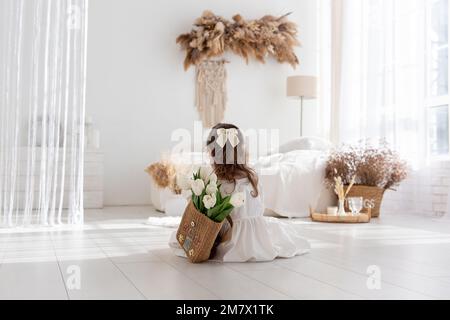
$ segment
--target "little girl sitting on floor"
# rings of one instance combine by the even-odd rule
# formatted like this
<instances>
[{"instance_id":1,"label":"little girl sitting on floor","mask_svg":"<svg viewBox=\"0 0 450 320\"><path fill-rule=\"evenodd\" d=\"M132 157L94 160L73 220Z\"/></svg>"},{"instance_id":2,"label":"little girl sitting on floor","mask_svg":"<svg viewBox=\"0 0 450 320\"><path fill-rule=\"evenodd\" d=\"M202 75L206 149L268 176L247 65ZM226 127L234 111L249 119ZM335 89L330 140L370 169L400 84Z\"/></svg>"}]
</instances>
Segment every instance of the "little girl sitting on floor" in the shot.
<instances>
[{"instance_id":1,"label":"little girl sitting on floor","mask_svg":"<svg viewBox=\"0 0 450 320\"><path fill-rule=\"evenodd\" d=\"M229 124L218 124L212 129L207 141L207 147L213 162L212 166L221 186L220 192L224 195L228 195L236 191L244 193L245 197L244 206L234 209L230 216L233 223L231 230L229 224L224 225L219 237L226 240L222 242L216 247L212 260L216 261L231 262L263 261L270 261L278 257L287 258L306 253L311 249L309 243L298 235L293 227L274 218L263 217L264 211L263 198L256 173L247 164L247 156L244 145L244 138L240 130L236 126ZM185 256L176 239L175 231L170 241L170 246L175 249L176 255Z\"/></svg>"}]
</instances>

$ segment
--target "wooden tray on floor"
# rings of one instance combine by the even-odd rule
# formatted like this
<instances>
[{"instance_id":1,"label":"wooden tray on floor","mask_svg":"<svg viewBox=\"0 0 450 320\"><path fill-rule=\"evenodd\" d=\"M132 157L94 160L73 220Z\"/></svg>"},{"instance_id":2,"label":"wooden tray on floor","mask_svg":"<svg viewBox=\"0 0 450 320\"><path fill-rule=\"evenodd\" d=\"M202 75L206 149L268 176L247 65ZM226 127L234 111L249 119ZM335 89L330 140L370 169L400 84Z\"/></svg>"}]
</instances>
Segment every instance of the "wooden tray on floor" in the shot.
<instances>
[{"instance_id":1,"label":"wooden tray on floor","mask_svg":"<svg viewBox=\"0 0 450 320\"><path fill-rule=\"evenodd\" d=\"M312 220L316 222L335 223L369 223L371 219L371 209L369 208L368 207L367 212L363 212L359 214L361 215L355 216L350 216L352 215L344 216L334 216L315 212L310 207L310 216Z\"/></svg>"}]
</instances>

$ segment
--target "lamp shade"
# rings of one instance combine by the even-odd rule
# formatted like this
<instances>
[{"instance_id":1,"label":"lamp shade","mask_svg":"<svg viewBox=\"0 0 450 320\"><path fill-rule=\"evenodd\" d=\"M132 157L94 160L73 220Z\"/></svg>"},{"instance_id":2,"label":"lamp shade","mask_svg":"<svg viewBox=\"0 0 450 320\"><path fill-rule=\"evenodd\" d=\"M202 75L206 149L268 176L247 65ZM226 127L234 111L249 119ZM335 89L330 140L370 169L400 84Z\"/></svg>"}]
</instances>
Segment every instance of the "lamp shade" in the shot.
<instances>
[{"instance_id":1,"label":"lamp shade","mask_svg":"<svg viewBox=\"0 0 450 320\"><path fill-rule=\"evenodd\" d=\"M291 76L287 78L287 97L297 97L297 98L301 97L305 99L313 99L317 97L317 78L313 76Z\"/></svg>"}]
</instances>

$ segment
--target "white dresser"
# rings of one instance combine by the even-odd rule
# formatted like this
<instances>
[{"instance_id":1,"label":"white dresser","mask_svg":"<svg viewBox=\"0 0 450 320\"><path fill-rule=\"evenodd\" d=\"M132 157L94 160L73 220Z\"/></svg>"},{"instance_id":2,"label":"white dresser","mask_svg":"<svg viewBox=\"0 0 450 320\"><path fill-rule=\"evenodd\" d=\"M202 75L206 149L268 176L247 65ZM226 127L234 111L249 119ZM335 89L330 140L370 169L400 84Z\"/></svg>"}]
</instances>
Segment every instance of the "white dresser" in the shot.
<instances>
[{"instance_id":1,"label":"white dresser","mask_svg":"<svg viewBox=\"0 0 450 320\"><path fill-rule=\"evenodd\" d=\"M103 208L103 198L104 156L102 152L98 150L92 150L88 149L85 151L84 168L84 209L96 209ZM19 209L23 209L25 197L27 181L27 161L24 159L19 162L18 174L16 184L15 197L19 205ZM34 190L35 194L33 207L38 207L39 191L39 172L41 164L40 158L41 156L39 146L35 151L36 154ZM64 190L69 191L70 187L72 175L70 171L70 152L66 157L67 163L64 186ZM0 192L3 192L7 198L10 194L10 190L3 190L4 186L0 183ZM65 195L63 206L67 208L68 197ZM20 151L22 155L26 154L28 149L23 147ZM59 155L60 163L59 167L62 167L62 155ZM57 187L57 193L60 193L61 187ZM1 182L5 178L0 176Z\"/></svg>"},{"instance_id":2,"label":"white dresser","mask_svg":"<svg viewBox=\"0 0 450 320\"><path fill-rule=\"evenodd\" d=\"M96 209L103 208L104 204L103 200L104 196L104 155L101 151L97 150L86 150L85 155L84 178L84 205L85 209Z\"/></svg>"}]
</instances>

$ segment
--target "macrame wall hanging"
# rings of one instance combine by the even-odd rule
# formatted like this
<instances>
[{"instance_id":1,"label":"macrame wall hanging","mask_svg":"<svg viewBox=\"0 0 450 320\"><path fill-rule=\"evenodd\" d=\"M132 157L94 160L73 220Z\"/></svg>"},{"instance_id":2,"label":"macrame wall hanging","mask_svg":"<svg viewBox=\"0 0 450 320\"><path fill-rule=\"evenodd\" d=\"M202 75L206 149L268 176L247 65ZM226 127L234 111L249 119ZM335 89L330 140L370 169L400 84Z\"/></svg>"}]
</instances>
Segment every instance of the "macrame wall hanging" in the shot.
<instances>
[{"instance_id":1,"label":"macrame wall hanging","mask_svg":"<svg viewBox=\"0 0 450 320\"><path fill-rule=\"evenodd\" d=\"M197 80L196 93L197 107L205 127L212 127L223 119L226 103L226 74L224 61L212 61L211 58L222 56L227 50L243 57L247 62L251 57L265 64L266 57L273 57L280 63L288 63L295 68L300 63L294 51L294 47L301 45L297 39L297 28L295 23L288 21L287 14L280 17L268 16L254 20L246 20L240 15L235 15L231 22L209 11L205 11L194 23L194 28L188 33L180 35L176 41L186 53L184 64L185 71L192 65L197 66Z\"/></svg>"},{"instance_id":2,"label":"macrame wall hanging","mask_svg":"<svg viewBox=\"0 0 450 320\"><path fill-rule=\"evenodd\" d=\"M196 105L204 127L210 128L223 120L226 106L227 97L226 92L226 77L225 60L216 61L210 60L205 60L196 65Z\"/></svg>"}]
</instances>

